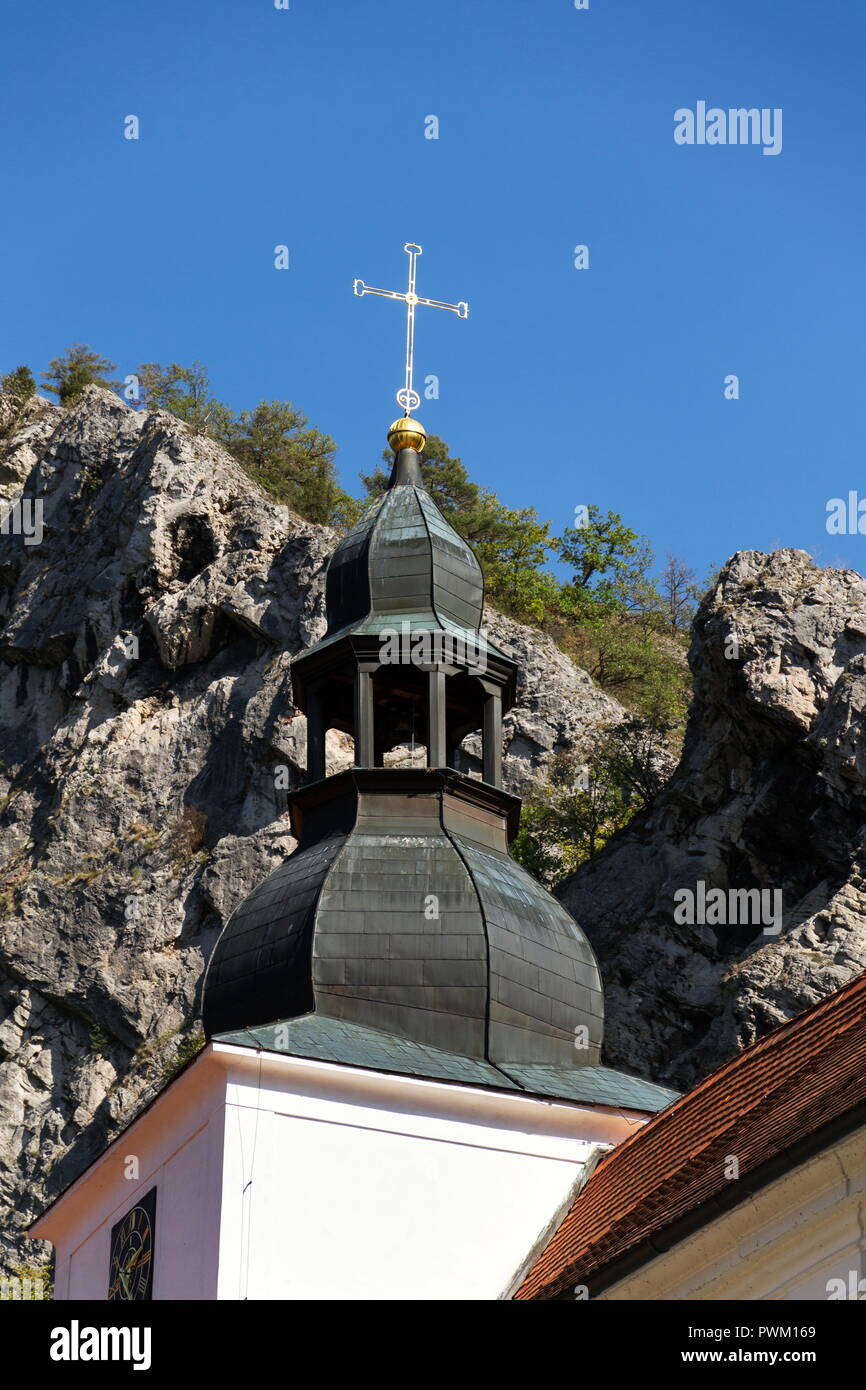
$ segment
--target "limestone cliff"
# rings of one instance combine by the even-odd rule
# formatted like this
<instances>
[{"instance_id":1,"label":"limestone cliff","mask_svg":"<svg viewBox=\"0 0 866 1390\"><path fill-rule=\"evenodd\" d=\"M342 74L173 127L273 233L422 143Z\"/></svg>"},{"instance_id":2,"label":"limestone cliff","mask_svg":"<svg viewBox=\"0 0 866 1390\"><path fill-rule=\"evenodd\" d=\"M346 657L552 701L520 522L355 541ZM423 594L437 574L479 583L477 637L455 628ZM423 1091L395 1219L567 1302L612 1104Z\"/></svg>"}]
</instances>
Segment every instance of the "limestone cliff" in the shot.
<instances>
[{"instance_id":1,"label":"limestone cliff","mask_svg":"<svg viewBox=\"0 0 866 1390\"><path fill-rule=\"evenodd\" d=\"M817 568L804 552L784 550L772 553L740 552L729 561L698 613L690 654L695 696L680 765L653 804L564 886L563 898L589 935L602 963L606 997L606 1061L658 1080L685 1087L735 1051L831 992L866 967L866 581L855 572ZM770 893L779 918L768 923L742 911L741 889ZM722 889L727 909L719 923L697 910L699 894ZM695 895L695 922L682 922L683 889Z\"/></svg>"}]
</instances>

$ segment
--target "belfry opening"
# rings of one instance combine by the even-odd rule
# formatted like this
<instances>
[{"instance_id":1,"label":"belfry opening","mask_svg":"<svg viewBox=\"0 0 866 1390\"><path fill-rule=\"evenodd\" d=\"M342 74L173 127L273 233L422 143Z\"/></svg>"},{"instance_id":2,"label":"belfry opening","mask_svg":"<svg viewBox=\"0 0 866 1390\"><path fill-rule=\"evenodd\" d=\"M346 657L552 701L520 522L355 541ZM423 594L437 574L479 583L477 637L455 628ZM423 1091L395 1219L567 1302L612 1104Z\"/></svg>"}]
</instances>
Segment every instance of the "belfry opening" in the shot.
<instances>
[{"instance_id":1,"label":"belfry opening","mask_svg":"<svg viewBox=\"0 0 866 1390\"><path fill-rule=\"evenodd\" d=\"M419 451L402 443L409 432L414 442L424 442L423 426L409 418L394 423L388 437L398 446L388 488L340 543L329 564L326 583L327 631L323 639L293 662L294 699L307 718L307 781L319 781L325 776L325 739L330 728L353 737L356 767L383 767L396 748L409 748L414 765L457 769L460 744L471 732L482 735L482 780L501 788L502 717L514 702L516 667L488 641L482 626L484 587L480 566L471 549L446 520L423 484Z\"/></svg>"}]
</instances>

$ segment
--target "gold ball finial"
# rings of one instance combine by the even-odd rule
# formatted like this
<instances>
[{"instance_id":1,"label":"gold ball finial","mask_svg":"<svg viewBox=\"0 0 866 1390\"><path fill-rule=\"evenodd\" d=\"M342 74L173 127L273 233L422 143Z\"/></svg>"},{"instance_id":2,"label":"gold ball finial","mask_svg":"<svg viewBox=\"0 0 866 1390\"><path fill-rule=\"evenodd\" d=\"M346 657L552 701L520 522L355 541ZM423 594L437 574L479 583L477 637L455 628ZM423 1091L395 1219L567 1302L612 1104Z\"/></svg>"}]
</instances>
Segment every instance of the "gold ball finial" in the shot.
<instances>
[{"instance_id":1,"label":"gold ball finial","mask_svg":"<svg viewBox=\"0 0 866 1390\"><path fill-rule=\"evenodd\" d=\"M395 454L404 448L410 448L419 453L423 452L426 442L426 432L422 424L407 414L393 422L388 431L388 441Z\"/></svg>"}]
</instances>

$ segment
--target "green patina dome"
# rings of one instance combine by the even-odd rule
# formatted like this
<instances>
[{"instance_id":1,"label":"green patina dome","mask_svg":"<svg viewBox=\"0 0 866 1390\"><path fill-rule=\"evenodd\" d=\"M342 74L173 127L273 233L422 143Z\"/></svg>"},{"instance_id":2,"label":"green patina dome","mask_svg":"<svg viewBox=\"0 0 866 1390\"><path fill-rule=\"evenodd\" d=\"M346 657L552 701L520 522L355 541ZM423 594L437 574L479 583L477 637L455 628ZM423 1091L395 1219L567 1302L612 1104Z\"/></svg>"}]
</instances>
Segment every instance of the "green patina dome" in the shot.
<instances>
[{"instance_id":1,"label":"green patina dome","mask_svg":"<svg viewBox=\"0 0 866 1390\"><path fill-rule=\"evenodd\" d=\"M418 455L407 449L398 456L388 490L374 502L339 544L329 563L326 582L327 639L347 631L375 632L383 620L409 619L414 627L437 626L448 632L479 631L483 616L484 584L481 566L470 547L449 524L423 484Z\"/></svg>"},{"instance_id":2,"label":"green patina dome","mask_svg":"<svg viewBox=\"0 0 866 1390\"><path fill-rule=\"evenodd\" d=\"M513 798L450 773L374 770L348 772L295 797L293 812L301 847L244 900L230 919L211 960L205 990L204 1022L209 1035L267 1024L311 1013L412 1039L443 1050L496 1063L565 1065L597 1062L602 1037L603 991L594 955L581 929L562 905L508 856L506 824L518 805ZM586 1045L578 1059L574 1041L583 1028Z\"/></svg>"}]
</instances>

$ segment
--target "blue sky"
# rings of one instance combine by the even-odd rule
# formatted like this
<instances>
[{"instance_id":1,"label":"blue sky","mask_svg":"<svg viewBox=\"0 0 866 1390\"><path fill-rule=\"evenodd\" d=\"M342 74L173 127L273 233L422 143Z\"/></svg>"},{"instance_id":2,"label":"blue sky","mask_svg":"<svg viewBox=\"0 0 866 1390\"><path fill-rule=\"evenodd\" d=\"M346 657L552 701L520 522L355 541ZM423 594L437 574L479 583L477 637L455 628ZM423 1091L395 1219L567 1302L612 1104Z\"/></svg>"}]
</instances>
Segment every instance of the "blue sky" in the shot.
<instances>
[{"instance_id":1,"label":"blue sky","mask_svg":"<svg viewBox=\"0 0 866 1390\"><path fill-rule=\"evenodd\" d=\"M568 0L439 0L434 4L298 0L278 11L271 0L150 0L146 6L49 0L4 9L1 59L0 371L27 362L36 371L75 340L89 342L130 372L143 360L205 361L217 394L239 409L263 398L289 398L339 441L342 481L357 491L357 472L378 459L402 374L403 316L396 303L352 296L352 280L403 289L406 240L420 241L419 293L470 303L470 319L419 309L416 378L439 376L440 400L424 401L420 417L462 457L472 476L514 506L533 504L560 531L583 502L618 511L663 554L677 552L702 575L738 548L807 547L820 562L864 568L866 537L827 535L826 501L858 487L864 492L864 72L866 10L845 0L728 0L728 4L595 0L581 12ZM673 112L697 105L783 109L783 151L771 157L755 146L677 146ZM739 375L740 400L724 400L724 378ZM289 246L290 270L274 269L274 246ZM124 117L138 115L140 139L124 140ZM589 246L589 270L574 269L574 246ZM426 116L439 117L439 140L424 139Z\"/></svg>"}]
</instances>

